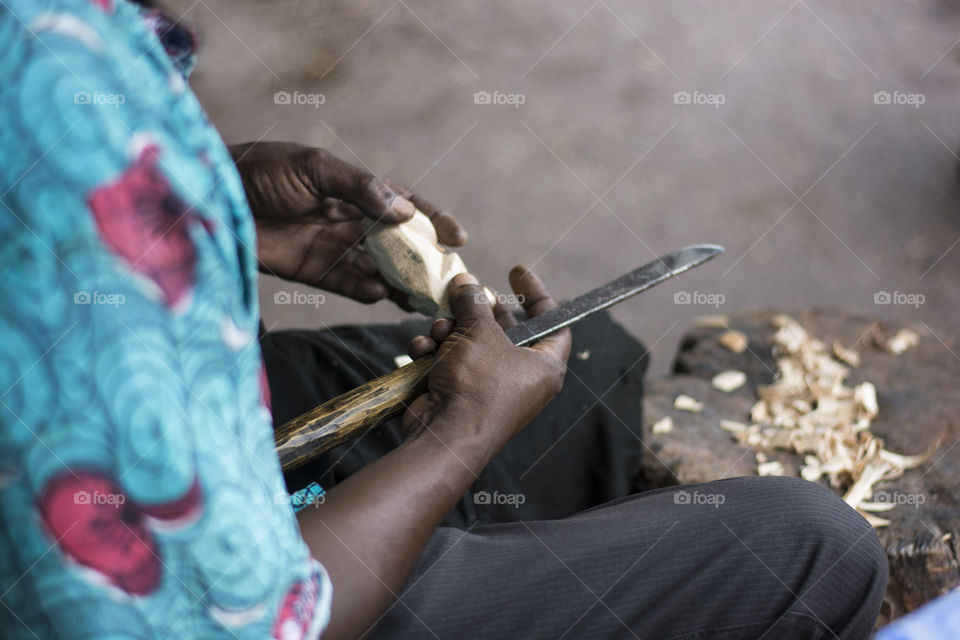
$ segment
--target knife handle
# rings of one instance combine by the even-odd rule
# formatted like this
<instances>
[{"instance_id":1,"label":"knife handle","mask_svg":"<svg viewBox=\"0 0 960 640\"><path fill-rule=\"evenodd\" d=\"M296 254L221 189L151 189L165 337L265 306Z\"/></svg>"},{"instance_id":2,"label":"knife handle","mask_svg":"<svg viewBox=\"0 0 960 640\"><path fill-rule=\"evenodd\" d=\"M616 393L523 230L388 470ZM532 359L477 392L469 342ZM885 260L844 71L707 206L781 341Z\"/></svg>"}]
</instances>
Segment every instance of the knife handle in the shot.
<instances>
[{"instance_id":1,"label":"knife handle","mask_svg":"<svg viewBox=\"0 0 960 640\"><path fill-rule=\"evenodd\" d=\"M427 374L434 363L434 355L428 355L344 393L285 423L275 430L275 444L284 472L304 465L335 446L361 435L404 411L410 402L427 390Z\"/></svg>"}]
</instances>

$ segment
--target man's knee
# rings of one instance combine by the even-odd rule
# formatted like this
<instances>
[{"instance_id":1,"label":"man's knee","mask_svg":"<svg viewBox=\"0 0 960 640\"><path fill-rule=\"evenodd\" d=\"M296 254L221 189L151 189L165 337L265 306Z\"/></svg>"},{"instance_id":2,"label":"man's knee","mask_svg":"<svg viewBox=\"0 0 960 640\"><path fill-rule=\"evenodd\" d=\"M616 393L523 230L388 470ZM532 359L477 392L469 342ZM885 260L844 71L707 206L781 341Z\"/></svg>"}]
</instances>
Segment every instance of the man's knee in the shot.
<instances>
[{"instance_id":1,"label":"man's knee","mask_svg":"<svg viewBox=\"0 0 960 640\"><path fill-rule=\"evenodd\" d=\"M874 623L887 583L889 562L877 536L867 521L836 494L818 484L795 478L752 478L762 501L780 505L770 513L770 519L778 523L776 529L780 535L789 536L783 541L795 548L797 556L791 560L808 568L795 587L798 603L794 608L800 613L807 612L823 618L832 617L832 621L822 620L837 633L848 624L851 632L856 626L867 634Z\"/></svg>"}]
</instances>

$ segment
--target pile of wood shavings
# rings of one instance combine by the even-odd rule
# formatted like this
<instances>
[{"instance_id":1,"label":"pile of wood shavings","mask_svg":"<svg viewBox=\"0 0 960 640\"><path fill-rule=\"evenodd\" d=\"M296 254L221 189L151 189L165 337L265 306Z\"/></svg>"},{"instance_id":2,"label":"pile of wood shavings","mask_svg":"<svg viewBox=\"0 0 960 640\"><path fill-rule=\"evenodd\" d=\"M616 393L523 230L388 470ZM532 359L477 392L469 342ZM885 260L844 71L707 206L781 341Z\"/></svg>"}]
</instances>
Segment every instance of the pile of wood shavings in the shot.
<instances>
[{"instance_id":1,"label":"pile of wood shavings","mask_svg":"<svg viewBox=\"0 0 960 640\"><path fill-rule=\"evenodd\" d=\"M852 388L843 384L852 366L859 364L859 354L835 344L830 348L812 337L798 322L781 313L772 318L777 330L774 336L774 353L777 358L778 374L773 384L758 389L759 400L751 408L751 426L723 419L720 426L731 433L738 441L759 449L785 449L805 456L800 475L811 482L825 477L834 488L844 492L844 500L859 511L876 527L888 525L889 521L866 512L891 509L893 504L869 502L875 483L896 479L906 470L923 463L930 455L904 456L887 451L882 440L869 432L871 422L878 412L876 389L872 383L864 382ZM759 450L757 457L759 475L781 475L785 472L779 462L768 462L766 454Z\"/></svg>"}]
</instances>

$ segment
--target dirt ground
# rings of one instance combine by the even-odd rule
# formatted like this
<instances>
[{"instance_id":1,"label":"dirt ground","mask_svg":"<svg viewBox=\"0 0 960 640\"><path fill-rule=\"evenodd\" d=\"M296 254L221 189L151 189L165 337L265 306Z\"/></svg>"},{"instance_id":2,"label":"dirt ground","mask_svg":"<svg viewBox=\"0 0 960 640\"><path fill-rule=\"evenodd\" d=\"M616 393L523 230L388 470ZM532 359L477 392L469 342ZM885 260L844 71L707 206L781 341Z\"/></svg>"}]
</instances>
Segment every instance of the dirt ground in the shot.
<instances>
[{"instance_id":1,"label":"dirt ground","mask_svg":"<svg viewBox=\"0 0 960 640\"><path fill-rule=\"evenodd\" d=\"M199 27L205 46L192 84L227 141L292 140L328 148L346 159L409 185L458 215L472 236L462 256L477 274L497 289L507 289L506 272L516 262L536 267L558 297L572 297L681 245L703 241L724 244L729 251L712 263L617 307L614 315L653 349L655 371L665 371L682 331L698 315L757 306L836 306L932 328L939 337L955 332L956 278L960 257L960 176L956 154L960 135L960 2L953 0L766 0L637 3L626 0L447 0L338 0L328 1L175 0L167 4ZM307 289L264 277L260 294L267 327L309 327L399 320L404 315L386 302L368 307L329 295L321 306L274 304L276 292Z\"/></svg>"}]
</instances>

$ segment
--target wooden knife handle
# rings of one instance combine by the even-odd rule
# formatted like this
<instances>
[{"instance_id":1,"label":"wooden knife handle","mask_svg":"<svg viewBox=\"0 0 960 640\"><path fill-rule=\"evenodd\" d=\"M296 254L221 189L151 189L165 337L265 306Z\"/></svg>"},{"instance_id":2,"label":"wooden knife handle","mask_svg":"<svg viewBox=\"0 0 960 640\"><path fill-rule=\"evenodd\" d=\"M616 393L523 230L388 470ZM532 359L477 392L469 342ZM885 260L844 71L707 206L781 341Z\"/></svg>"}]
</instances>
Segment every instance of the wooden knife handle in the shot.
<instances>
[{"instance_id":1,"label":"wooden knife handle","mask_svg":"<svg viewBox=\"0 0 960 640\"><path fill-rule=\"evenodd\" d=\"M335 446L361 435L404 411L408 404L427 390L427 374L434 363L434 356L430 355L421 358L332 399L287 422L275 430L275 444L283 469L288 471L304 465Z\"/></svg>"}]
</instances>

